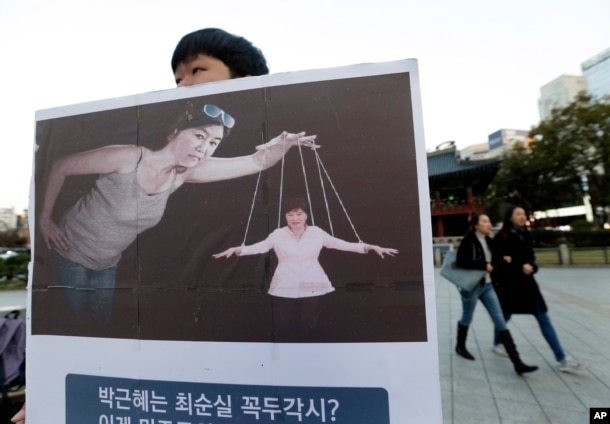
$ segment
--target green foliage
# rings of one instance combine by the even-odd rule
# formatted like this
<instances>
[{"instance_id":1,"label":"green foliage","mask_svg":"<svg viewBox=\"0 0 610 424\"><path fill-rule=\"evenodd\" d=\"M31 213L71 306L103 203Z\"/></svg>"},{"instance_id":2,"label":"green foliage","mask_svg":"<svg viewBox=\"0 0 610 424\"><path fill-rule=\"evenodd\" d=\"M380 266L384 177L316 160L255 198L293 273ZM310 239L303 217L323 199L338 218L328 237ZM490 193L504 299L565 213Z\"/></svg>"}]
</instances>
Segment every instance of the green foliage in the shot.
<instances>
[{"instance_id":1,"label":"green foliage","mask_svg":"<svg viewBox=\"0 0 610 424\"><path fill-rule=\"evenodd\" d=\"M494 210L507 203L520 205L529 210L539 210L554 209L582 203L581 174L587 174L592 206L607 207L610 203L610 99L593 100L589 95L580 95L576 100L565 108L554 110L550 118L542 122L531 130L529 135L534 141L528 146L518 144L505 156L501 167L491 184L485 196L490 209Z\"/></svg>"},{"instance_id":2,"label":"green foliage","mask_svg":"<svg viewBox=\"0 0 610 424\"><path fill-rule=\"evenodd\" d=\"M610 247L610 231L604 230L586 230L565 232L536 228L531 231L532 239L535 247L539 248L552 247L556 247L561 243L565 243L571 246L578 247Z\"/></svg>"},{"instance_id":3,"label":"green foliage","mask_svg":"<svg viewBox=\"0 0 610 424\"><path fill-rule=\"evenodd\" d=\"M0 281L0 290L8 290L25 289L27 286L27 282L22 280L3 280L5 281Z\"/></svg>"},{"instance_id":4,"label":"green foliage","mask_svg":"<svg viewBox=\"0 0 610 424\"><path fill-rule=\"evenodd\" d=\"M578 219L571 222L570 225L574 231L589 231L594 230L594 224L589 222L585 219Z\"/></svg>"},{"instance_id":5,"label":"green foliage","mask_svg":"<svg viewBox=\"0 0 610 424\"><path fill-rule=\"evenodd\" d=\"M610 231L604 230L598 230L596 231L570 231L568 239L575 247L595 247L610 246Z\"/></svg>"},{"instance_id":6,"label":"green foliage","mask_svg":"<svg viewBox=\"0 0 610 424\"><path fill-rule=\"evenodd\" d=\"M610 204L610 99L593 100L589 95L581 94L571 104L564 108L554 110L550 118L542 122L536 127L531 130L530 135L535 141L532 145L532 160L539 165L548 181L565 181L580 182L581 173L587 174L591 201L594 206L606 206Z\"/></svg>"},{"instance_id":7,"label":"green foliage","mask_svg":"<svg viewBox=\"0 0 610 424\"><path fill-rule=\"evenodd\" d=\"M566 179L552 181L546 173L543 165L535 160L528 147L521 144L515 144L510 152L504 155L502 165L491 184L487 194L487 203L493 208L499 203L506 204L521 205L527 210L537 210L554 209L560 207L567 201L566 195L574 192L574 182Z\"/></svg>"},{"instance_id":8,"label":"green foliage","mask_svg":"<svg viewBox=\"0 0 610 424\"><path fill-rule=\"evenodd\" d=\"M27 281L28 271L28 264L31 259L29 254L20 254L4 259L0 258L0 278L4 278L6 280L20 279L21 280Z\"/></svg>"},{"instance_id":9,"label":"green foliage","mask_svg":"<svg viewBox=\"0 0 610 424\"><path fill-rule=\"evenodd\" d=\"M539 248L547 248L559 246L563 242L567 242L566 232L557 231L540 228L536 228L531 230L530 234L531 234L534 247Z\"/></svg>"},{"instance_id":10,"label":"green foliage","mask_svg":"<svg viewBox=\"0 0 610 424\"><path fill-rule=\"evenodd\" d=\"M27 244L27 240L23 237L20 236L18 230L12 230L10 231L4 231L0 232L0 246L9 247L25 247Z\"/></svg>"}]
</instances>

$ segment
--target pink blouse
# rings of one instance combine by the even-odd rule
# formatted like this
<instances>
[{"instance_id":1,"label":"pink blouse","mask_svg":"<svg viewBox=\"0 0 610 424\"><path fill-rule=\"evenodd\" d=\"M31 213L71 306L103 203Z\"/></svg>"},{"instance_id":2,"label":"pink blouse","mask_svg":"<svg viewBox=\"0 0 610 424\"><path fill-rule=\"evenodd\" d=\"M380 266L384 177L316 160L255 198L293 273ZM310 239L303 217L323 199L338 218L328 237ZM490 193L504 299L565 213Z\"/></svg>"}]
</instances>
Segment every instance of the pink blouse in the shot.
<instances>
[{"instance_id":1,"label":"pink blouse","mask_svg":"<svg viewBox=\"0 0 610 424\"><path fill-rule=\"evenodd\" d=\"M317 226L307 226L300 239L296 238L289 228L285 227L275 230L264 240L249 246L242 246L241 255L251 255L265 253L273 249L278 259L278 265L271 282L269 294L275 296L291 298L309 297L322 295L335 290L318 261L319 253L323 247L359 253L365 253L365 244L349 242L333 237Z\"/></svg>"}]
</instances>

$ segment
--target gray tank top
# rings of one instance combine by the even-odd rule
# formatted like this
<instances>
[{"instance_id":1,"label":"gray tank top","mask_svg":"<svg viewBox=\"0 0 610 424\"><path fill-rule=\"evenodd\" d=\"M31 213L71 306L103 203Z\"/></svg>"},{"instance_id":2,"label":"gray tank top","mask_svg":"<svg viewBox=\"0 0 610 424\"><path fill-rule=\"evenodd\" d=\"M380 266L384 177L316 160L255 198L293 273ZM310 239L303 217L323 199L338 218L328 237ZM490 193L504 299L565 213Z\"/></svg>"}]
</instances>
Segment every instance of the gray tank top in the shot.
<instances>
[{"instance_id":1,"label":"gray tank top","mask_svg":"<svg viewBox=\"0 0 610 424\"><path fill-rule=\"evenodd\" d=\"M162 218L169 196L175 189L175 177L169 189L161 193L150 195L144 192L137 182L137 166L134 171L124 174L115 173L101 175L90 193L78 201L64 216L61 222L61 226L70 241L70 249L66 252L57 252L67 259L92 270L103 270L118 264L123 251L136 239L139 233L156 225Z\"/></svg>"}]
</instances>

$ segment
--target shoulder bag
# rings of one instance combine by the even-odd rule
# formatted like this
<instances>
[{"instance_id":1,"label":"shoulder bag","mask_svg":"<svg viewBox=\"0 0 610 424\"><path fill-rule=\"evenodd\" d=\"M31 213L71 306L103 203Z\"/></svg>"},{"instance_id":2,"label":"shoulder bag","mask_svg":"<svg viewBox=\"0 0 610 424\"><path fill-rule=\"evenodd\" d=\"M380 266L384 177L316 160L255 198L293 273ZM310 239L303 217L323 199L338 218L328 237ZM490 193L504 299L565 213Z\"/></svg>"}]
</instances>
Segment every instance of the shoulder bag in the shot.
<instances>
[{"instance_id":1,"label":"shoulder bag","mask_svg":"<svg viewBox=\"0 0 610 424\"><path fill-rule=\"evenodd\" d=\"M485 275L485 271L483 270L466 269L457 267L456 262L456 251L448 251L443 262L440 272L442 276L460 288L467 291L472 291Z\"/></svg>"}]
</instances>

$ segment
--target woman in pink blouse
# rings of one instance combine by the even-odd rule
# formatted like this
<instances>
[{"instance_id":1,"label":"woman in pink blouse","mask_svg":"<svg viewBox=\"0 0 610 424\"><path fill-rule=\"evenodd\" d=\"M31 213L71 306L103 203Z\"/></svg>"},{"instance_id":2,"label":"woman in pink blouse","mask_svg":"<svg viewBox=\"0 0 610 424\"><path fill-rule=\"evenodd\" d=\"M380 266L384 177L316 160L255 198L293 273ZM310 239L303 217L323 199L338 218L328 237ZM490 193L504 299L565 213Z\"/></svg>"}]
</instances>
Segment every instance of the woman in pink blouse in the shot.
<instances>
[{"instance_id":1,"label":"woman in pink blouse","mask_svg":"<svg viewBox=\"0 0 610 424\"><path fill-rule=\"evenodd\" d=\"M284 208L287 226L275 230L264 240L249 246L233 247L214 255L214 258L260 254L273 249L278 259L278 265L270 284L269 295L288 298L297 298L319 296L335 290L317 259L322 247L358 253L367 253L372 250L382 258L386 255L394 256L399 250L363 243L352 243L334 237L318 227L307 225L307 203L301 199L293 199L286 202Z\"/></svg>"}]
</instances>

